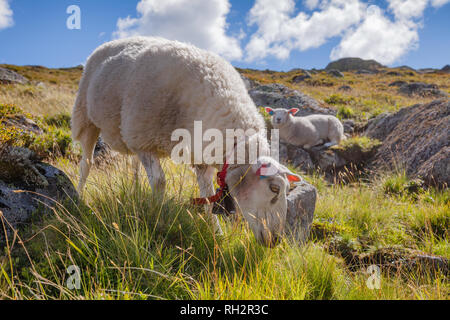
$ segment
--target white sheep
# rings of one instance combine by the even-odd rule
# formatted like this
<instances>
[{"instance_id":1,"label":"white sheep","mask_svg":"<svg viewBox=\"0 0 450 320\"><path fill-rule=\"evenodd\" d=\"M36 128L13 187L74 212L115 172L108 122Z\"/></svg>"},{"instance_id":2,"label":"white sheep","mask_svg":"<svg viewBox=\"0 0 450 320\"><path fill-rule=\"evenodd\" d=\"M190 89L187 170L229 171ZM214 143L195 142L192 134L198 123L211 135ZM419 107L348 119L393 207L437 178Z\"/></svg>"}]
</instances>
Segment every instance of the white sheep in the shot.
<instances>
[{"instance_id":1,"label":"white sheep","mask_svg":"<svg viewBox=\"0 0 450 320\"><path fill-rule=\"evenodd\" d=\"M138 37L109 42L99 47L88 59L81 82L72 117L72 131L74 140L80 141L83 151L81 166L81 175L78 191L82 192L92 164L94 148L99 135L114 149L125 154L136 154L144 166L154 193L165 192L165 176L160 164L160 158L168 157L177 142L171 141L173 131L180 128L187 129L193 135L194 121L203 121L203 130L218 129L225 135L227 129L256 130L256 134L245 141L246 145L251 141L260 140L260 154L269 154L269 145L264 134L265 124L248 94L243 81L236 70L226 61L214 54L183 43L157 38ZM232 197L236 200L238 209L248 222L257 240L264 245L273 245L284 230L287 206L287 195L290 181L300 181L300 177L291 172L272 158L260 157L256 163L236 164L230 165L226 179ZM210 166L203 164L194 166L197 176L201 197L209 197L215 193L213 182L215 169L223 168L220 163ZM260 170L271 166L271 174L264 180ZM224 163L227 155L223 154Z\"/></svg>"},{"instance_id":2,"label":"white sheep","mask_svg":"<svg viewBox=\"0 0 450 320\"><path fill-rule=\"evenodd\" d=\"M325 143L326 148L334 145L338 145L341 141L346 139L344 132L344 128L340 120L333 116L327 115L312 115L304 117L295 117L295 115L300 109L294 108L290 110L282 109L276 109L266 108L266 112L272 116L272 124L274 128L279 130L280 139L288 143L308 149L315 146L320 145ZM329 141L328 144L324 142Z\"/></svg>"}]
</instances>

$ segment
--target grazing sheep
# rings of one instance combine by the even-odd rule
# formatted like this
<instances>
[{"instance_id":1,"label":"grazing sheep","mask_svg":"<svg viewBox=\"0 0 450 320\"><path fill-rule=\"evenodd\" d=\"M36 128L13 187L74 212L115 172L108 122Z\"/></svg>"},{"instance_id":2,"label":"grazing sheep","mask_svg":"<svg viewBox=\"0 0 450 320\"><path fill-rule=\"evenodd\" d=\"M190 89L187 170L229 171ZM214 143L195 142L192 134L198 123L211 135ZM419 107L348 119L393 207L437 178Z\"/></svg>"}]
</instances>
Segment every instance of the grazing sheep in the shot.
<instances>
[{"instance_id":1,"label":"grazing sheep","mask_svg":"<svg viewBox=\"0 0 450 320\"><path fill-rule=\"evenodd\" d=\"M270 149L264 133L265 125L247 91L243 81L236 70L227 62L218 56L183 43L157 38L137 37L109 42L99 47L89 58L86 65L73 111L72 124L73 139L81 142L83 150L81 165L81 175L78 191L82 191L91 168L94 147L99 135L114 149L125 154L136 154L144 166L154 193L163 193L165 188L165 176L160 164L160 158L168 157L177 142L172 141L171 136L175 129L185 128L194 136L194 121L203 121L203 130L218 128L225 138L227 129L253 130L257 133L238 143L245 143L247 152L252 141L260 141L260 154L269 154ZM272 158L261 156L256 163L230 164L225 180L231 195L237 202L237 208L248 222L257 240L267 246L274 245L284 229L287 207L286 195L289 189L289 182L300 181L300 177L291 172ZM200 189L201 197L209 197L215 193L213 184L214 170L223 168L219 162L212 165L195 163L194 167ZM222 164L228 158L224 151Z\"/></svg>"},{"instance_id":2,"label":"grazing sheep","mask_svg":"<svg viewBox=\"0 0 450 320\"><path fill-rule=\"evenodd\" d=\"M341 141L346 139L344 132L344 128L340 120L333 116L327 115L312 115L304 117L293 117L300 110L296 108L290 110L282 109L276 109L266 108L266 112L272 116L272 124L274 128L279 129L280 139L281 139L288 143L308 149L315 146L320 145L328 141L325 145L326 147L330 147L334 145L338 145Z\"/></svg>"}]
</instances>

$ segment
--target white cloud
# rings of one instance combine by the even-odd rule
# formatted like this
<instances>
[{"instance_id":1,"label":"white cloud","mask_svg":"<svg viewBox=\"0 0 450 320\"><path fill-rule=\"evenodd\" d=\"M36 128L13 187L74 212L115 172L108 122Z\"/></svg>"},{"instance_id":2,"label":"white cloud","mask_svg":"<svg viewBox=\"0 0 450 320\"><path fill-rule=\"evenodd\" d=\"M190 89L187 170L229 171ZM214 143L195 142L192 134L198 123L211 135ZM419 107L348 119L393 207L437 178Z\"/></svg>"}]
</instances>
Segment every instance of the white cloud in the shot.
<instances>
[{"instance_id":1,"label":"white cloud","mask_svg":"<svg viewBox=\"0 0 450 320\"><path fill-rule=\"evenodd\" d=\"M9 4L9 0L0 0L0 30L3 29L10 27L14 24L13 17L13 12L10 7Z\"/></svg>"},{"instance_id":2,"label":"white cloud","mask_svg":"<svg viewBox=\"0 0 450 320\"><path fill-rule=\"evenodd\" d=\"M316 9L318 7L320 0L304 0L304 5L310 10Z\"/></svg>"},{"instance_id":3,"label":"white cloud","mask_svg":"<svg viewBox=\"0 0 450 320\"><path fill-rule=\"evenodd\" d=\"M414 18L418 18L422 17L424 11L428 4L429 0L388 0L389 4L389 8L394 14L396 18L402 20Z\"/></svg>"},{"instance_id":4,"label":"white cloud","mask_svg":"<svg viewBox=\"0 0 450 320\"><path fill-rule=\"evenodd\" d=\"M442 6L448 3L450 3L450 0L432 0L431 3L432 6L437 8Z\"/></svg>"},{"instance_id":5,"label":"white cloud","mask_svg":"<svg viewBox=\"0 0 450 320\"><path fill-rule=\"evenodd\" d=\"M137 35L159 36L174 40L192 43L197 46L217 53L230 60L239 60L242 56L242 51L240 47L239 38L243 33L234 37L227 35L227 26L226 17L230 10L230 4L228 0L141 0L137 6L138 18L133 18L129 17L119 19L117 23L117 31L113 34L117 38L122 38Z\"/></svg>"},{"instance_id":6,"label":"white cloud","mask_svg":"<svg viewBox=\"0 0 450 320\"><path fill-rule=\"evenodd\" d=\"M371 6L367 13L367 15L362 23L353 29L347 32L338 46L332 50L330 58L333 60L345 57L358 57L366 59L374 59L384 64L391 64L396 61L409 51L418 47L418 42L419 38L417 30L417 25L407 20L398 20L393 22L387 18L379 8L375 6Z\"/></svg>"},{"instance_id":7,"label":"white cloud","mask_svg":"<svg viewBox=\"0 0 450 320\"><path fill-rule=\"evenodd\" d=\"M247 54L247 60L252 61L266 58L269 54L283 60L287 58L292 50L296 49L302 51L321 46L328 40L333 37L341 35L345 30L361 20L364 7L359 0L338 0L324 1L320 4L321 10L313 12L311 15L301 12L294 16L295 8L295 2L292 0L280 0L276 1L268 0L257 0L249 15L249 21L250 25L258 25L258 30L252 36L246 48Z\"/></svg>"},{"instance_id":8,"label":"white cloud","mask_svg":"<svg viewBox=\"0 0 450 320\"><path fill-rule=\"evenodd\" d=\"M432 6L436 8L450 2L450 0L387 0L386 10L392 14L392 18L377 6L369 4L371 0L303 0L303 5L313 13L296 12L294 0L256 0L254 5L249 14L248 22L250 26L257 25L257 30L251 37L246 47L246 61L262 60L269 56L273 56L279 59L286 59L294 49L302 51L321 46L330 39L336 37L341 38L340 44L331 51L330 59L336 59L348 56L375 59L385 64L392 64L410 51L418 47L419 39L418 30L423 26L423 16L427 7Z\"/></svg>"}]
</instances>

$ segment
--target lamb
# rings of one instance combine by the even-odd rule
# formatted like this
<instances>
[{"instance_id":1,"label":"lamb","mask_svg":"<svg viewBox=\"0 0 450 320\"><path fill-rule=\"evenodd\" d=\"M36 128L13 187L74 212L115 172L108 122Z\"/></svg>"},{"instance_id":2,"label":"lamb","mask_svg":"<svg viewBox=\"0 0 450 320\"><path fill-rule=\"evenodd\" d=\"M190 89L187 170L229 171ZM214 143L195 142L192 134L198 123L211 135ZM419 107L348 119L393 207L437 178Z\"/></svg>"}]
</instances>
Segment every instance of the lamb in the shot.
<instances>
[{"instance_id":1,"label":"lamb","mask_svg":"<svg viewBox=\"0 0 450 320\"><path fill-rule=\"evenodd\" d=\"M230 163L225 180L236 203L238 212L247 220L258 242L267 246L274 246L283 232L286 219L288 193L290 182L298 182L301 178L268 156L270 149L266 138L264 121L248 94L244 83L236 70L226 61L214 54L183 43L150 37L137 37L109 42L102 45L88 58L73 111L72 120L73 139L81 143L83 155L80 167L81 176L78 191L82 193L93 162L93 151L99 135L115 150L125 154L137 155L146 170L153 194L164 194L166 181L159 159L169 156L176 143L171 138L172 133L179 128L187 129L194 137L194 121L202 121L204 130L216 128L225 136L227 129L253 130L255 134L235 143L235 149L243 143L248 151L250 142L259 141L260 157L254 162L247 161L242 165L229 160L229 155L224 152L219 164L194 163L201 197L214 196L213 178L215 169L221 169L223 164ZM216 228L220 228L216 217Z\"/></svg>"},{"instance_id":2,"label":"lamb","mask_svg":"<svg viewBox=\"0 0 450 320\"><path fill-rule=\"evenodd\" d=\"M294 117L296 113L300 110L296 108L290 110L282 109L276 109L266 108L266 112L272 116L272 124L274 128L279 129L279 134L281 139L288 143L308 149L315 146L320 145L325 143L326 148L334 145L338 145L341 141L346 139L344 132L344 128L340 120L333 116L327 115L312 115L304 117ZM329 141L328 144L324 142Z\"/></svg>"}]
</instances>

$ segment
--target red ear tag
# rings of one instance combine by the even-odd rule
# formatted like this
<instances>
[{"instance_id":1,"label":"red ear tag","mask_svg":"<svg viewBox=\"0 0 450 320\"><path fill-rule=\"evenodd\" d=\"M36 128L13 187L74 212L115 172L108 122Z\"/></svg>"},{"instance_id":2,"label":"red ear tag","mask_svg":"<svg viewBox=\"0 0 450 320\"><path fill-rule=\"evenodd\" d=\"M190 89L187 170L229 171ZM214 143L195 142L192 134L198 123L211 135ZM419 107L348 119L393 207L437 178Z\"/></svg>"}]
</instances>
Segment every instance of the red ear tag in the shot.
<instances>
[{"instance_id":1,"label":"red ear tag","mask_svg":"<svg viewBox=\"0 0 450 320\"><path fill-rule=\"evenodd\" d=\"M290 182L299 182L302 180L297 176L293 175L289 175L288 173L287 177Z\"/></svg>"}]
</instances>

